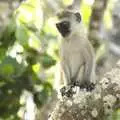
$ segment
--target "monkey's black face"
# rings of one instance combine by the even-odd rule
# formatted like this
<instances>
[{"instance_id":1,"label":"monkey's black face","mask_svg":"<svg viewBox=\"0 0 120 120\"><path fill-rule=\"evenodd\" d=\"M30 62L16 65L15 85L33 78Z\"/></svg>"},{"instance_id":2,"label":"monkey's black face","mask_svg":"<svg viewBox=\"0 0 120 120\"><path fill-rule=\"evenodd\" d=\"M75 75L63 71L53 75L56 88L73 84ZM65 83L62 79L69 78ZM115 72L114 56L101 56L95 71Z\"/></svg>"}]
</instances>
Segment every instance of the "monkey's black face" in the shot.
<instances>
[{"instance_id":1,"label":"monkey's black face","mask_svg":"<svg viewBox=\"0 0 120 120\"><path fill-rule=\"evenodd\" d=\"M68 21L63 21L58 23L57 22L56 26L58 30L61 34L64 38L65 37L69 35L70 31L70 22Z\"/></svg>"}]
</instances>

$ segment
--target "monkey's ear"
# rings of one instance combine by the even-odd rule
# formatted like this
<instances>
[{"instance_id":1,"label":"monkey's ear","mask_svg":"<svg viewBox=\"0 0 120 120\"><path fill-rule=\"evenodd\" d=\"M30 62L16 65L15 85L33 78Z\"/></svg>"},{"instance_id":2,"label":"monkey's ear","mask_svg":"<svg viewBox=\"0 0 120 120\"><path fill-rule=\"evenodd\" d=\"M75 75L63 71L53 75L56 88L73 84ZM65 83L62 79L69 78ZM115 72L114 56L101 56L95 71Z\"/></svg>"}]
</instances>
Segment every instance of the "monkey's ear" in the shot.
<instances>
[{"instance_id":1,"label":"monkey's ear","mask_svg":"<svg viewBox=\"0 0 120 120\"><path fill-rule=\"evenodd\" d=\"M77 12L75 13L76 19L78 22L81 22L81 16L79 12Z\"/></svg>"}]
</instances>

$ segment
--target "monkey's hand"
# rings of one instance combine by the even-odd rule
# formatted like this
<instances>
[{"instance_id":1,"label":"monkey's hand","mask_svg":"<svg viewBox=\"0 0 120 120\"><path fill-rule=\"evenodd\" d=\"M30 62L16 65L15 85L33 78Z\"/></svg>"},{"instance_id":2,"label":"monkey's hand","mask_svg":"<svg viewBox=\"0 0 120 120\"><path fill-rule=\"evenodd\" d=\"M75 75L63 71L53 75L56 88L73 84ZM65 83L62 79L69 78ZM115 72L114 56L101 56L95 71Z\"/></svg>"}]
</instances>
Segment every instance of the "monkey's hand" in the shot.
<instances>
[{"instance_id":1,"label":"monkey's hand","mask_svg":"<svg viewBox=\"0 0 120 120\"><path fill-rule=\"evenodd\" d=\"M69 86L65 86L60 89L61 95L63 96L72 97L74 93L75 94L74 90L73 92L74 85L67 85Z\"/></svg>"}]
</instances>

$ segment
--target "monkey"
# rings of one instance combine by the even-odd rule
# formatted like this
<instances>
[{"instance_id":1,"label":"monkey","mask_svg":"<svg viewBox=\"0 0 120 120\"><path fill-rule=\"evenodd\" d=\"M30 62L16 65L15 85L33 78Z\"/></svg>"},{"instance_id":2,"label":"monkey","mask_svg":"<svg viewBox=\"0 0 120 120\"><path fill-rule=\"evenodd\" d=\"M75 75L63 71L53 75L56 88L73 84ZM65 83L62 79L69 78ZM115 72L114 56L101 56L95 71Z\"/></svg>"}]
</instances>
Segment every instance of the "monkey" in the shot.
<instances>
[{"instance_id":1,"label":"monkey","mask_svg":"<svg viewBox=\"0 0 120 120\"><path fill-rule=\"evenodd\" d=\"M93 89L96 82L95 77L95 59L94 50L90 42L87 37L87 35L85 31L83 23L82 24L82 19L81 15L78 11L74 11L66 9L56 15L58 16L59 22L56 23L56 27L58 31L61 35L63 39L61 43L60 51L60 55L61 65L62 71L61 78L64 78L64 82L65 86L79 86L81 90L82 89L91 90Z\"/></svg>"}]
</instances>

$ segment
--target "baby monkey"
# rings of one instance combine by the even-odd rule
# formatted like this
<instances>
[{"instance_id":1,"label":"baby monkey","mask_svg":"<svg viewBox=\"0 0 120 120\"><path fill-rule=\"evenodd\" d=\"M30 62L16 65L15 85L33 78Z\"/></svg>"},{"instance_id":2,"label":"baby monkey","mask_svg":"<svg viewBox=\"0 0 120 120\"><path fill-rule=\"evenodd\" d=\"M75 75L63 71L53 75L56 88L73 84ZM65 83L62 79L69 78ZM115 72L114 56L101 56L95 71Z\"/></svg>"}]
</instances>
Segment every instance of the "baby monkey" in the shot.
<instances>
[{"instance_id":1,"label":"baby monkey","mask_svg":"<svg viewBox=\"0 0 120 120\"><path fill-rule=\"evenodd\" d=\"M56 26L63 38L61 45L60 54L61 60L61 64L62 72L61 79L65 78L64 79L65 86L78 86L82 89L87 88L85 89L89 91L92 90L94 88L95 82L95 60L93 48L87 37L87 35L84 29L83 23L82 22L80 13L68 10L65 10L58 14L58 17L60 21L60 22L57 23Z\"/></svg>"}]
</instances>

